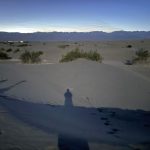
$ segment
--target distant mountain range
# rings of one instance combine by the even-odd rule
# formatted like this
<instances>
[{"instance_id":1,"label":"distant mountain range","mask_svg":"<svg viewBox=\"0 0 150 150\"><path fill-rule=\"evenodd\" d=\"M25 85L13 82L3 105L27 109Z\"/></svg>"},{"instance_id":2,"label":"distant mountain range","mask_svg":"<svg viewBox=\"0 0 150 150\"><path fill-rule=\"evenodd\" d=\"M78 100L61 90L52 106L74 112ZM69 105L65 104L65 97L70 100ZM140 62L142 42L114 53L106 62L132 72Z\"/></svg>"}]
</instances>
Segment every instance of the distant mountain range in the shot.
<instances>
[{"instance_id":1,"label":"distant mountain range","mask_svg":"<svg viewBox=\"0 0 150 150\"><path fill-rule=\"evenodd\" d=\"M100 31L95 31L91 32L42 32L28 33L24 33L12 32L14 33L8 32L0 32L0 41L82 41L80 40L86 41L111 40L126 40L143 39L150 39L150 31L132 31L134 32L126 31L117 31L109 33L104 32Z\"/></svg>"}]
</instances>

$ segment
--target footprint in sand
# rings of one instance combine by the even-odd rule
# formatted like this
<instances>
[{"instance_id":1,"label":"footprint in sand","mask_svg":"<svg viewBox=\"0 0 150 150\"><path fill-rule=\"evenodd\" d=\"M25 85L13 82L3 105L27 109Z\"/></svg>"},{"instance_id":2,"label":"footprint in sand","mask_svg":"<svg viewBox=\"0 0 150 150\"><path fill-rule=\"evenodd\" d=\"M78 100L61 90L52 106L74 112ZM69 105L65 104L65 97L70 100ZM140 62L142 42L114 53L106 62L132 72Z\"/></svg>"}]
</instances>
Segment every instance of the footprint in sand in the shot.
<instances>
[{"instance_id":1,"label":"footprint in sand","mask_svg":"<svg viewBox=\"0 0 150 150\"><path fill-rule=\"evenodd\" d=\"M111 125L109 121L107 121L103 124L107 126Z\"/></svg>"},{"instance_id":2,"label":"footprint in sand","mask_svg":"<svg viewBox=\"0 0 150 150\"><path fill-rule=\"evenodd\" d=\"M99 108L96 109L101 113L102 111L103 113L103 109Z\"/></svg>"},{"instance_id":3,"label":"footprint in sand","mask_svg":"<svg viewBox=\"0 0 150 150\"><path fill-rule=\"evenodd\" d=\"M118 132L119 130L120 129L113 128L112 131L114 132Z\"/></svg>"},{"instance_id":4,"label":"footprint in sand","mask_svg":"<svg viewBox=\"0 0 150 150\"><path fill-rule=\"evenodd\" d=\"M116 112L110 112L110 117L115 117L116 116Z\"/></svg>"},{"instance_id":5,"label":"footprint in sand","mask_svg":"<svg viewBox=\"0 0 150 150\"><path fill-rule=\"evenodd\" d=\"M109 134L116 134L119 130L120 129L113 128L112 130L107 132Z\"/></svg>"},{"instance_id":6,"label":"footprint in sand","mask_svg":"<svg viewBox=\"0 0 150 150\"><path fill-rule=\"evenodd\" d=\"M116 132L110 131L106 132L109 134L114 134Z\"/></svg>"},{"instance_id":7,"label":"footprint in sand","mask_svg":"<svg viewBox=\"0 0 150 150\"><path fill-rule=\"evenodd\" d=\"M105 121L104 124L104 125L108 126L111 125L110 122L107 117L101 117L100 119L104 121Z\"/></svg>"},{"instance_id":8,"label":"footprint in sand","mask_svg":"<svg viewBox=\"0 0 150 150\"><path fill-rule=\"evenodd\" d=\"M101 117L101 120L107 120L109 119L105 117Z\"/></svg>"}]
</instances>

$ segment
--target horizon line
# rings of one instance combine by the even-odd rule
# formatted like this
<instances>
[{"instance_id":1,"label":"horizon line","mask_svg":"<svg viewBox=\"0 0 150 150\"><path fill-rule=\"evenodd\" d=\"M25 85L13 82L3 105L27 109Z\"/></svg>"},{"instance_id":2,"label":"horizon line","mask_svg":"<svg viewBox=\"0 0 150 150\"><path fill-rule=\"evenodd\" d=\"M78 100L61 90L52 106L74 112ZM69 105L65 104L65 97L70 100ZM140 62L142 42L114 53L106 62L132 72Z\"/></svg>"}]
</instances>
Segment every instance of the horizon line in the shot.
<instances>
[{"instance_id":1,"label":"horizon line","mask_svg":"<svg viewBox=\"0 0 150 150\"><path fill-rule=\"evenodd\" d=\"M60 33L85 33L100 32L107 33L122 32L150 32L150 29L149 31L139 30L130 31L128 30L119 30L108 32L104 31L100 31L96 30L97 31L92 30L94 31L86 31L88 32L84 31L83 32L81 31L49 31L45 32L47 31L42 31L28 32L18 32L20 31L16 32L12 32L4 31L0 31L0 32L9 33L16 33L27 34L32 33L30 34L37 33L55 33L53 32Z\"/></svg>"}]
</instances>

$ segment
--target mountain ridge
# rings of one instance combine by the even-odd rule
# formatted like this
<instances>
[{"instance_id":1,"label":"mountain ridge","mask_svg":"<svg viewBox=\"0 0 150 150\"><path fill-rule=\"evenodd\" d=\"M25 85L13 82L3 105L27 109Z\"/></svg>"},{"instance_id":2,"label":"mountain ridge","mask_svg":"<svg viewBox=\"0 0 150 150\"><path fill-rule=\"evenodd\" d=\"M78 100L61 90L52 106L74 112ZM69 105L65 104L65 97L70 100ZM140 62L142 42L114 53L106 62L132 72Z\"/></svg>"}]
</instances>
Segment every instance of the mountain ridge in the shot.
<instances>
[{"instance_id":1,"label":"mountain ridge","mask_svg":"<svg viewBox=\"0 0 150 150\"><path fill-rule=\"evenodd\" d=\"M106 32L100 31L82 32L59 32L55 31L51 32L40 32L26 33L12 32L8 32L0 31L0 41L89 41L108 40L127 40L146 39L150 39L150 31L116 31L108 33Z\"/></svg>"}]
</instances>

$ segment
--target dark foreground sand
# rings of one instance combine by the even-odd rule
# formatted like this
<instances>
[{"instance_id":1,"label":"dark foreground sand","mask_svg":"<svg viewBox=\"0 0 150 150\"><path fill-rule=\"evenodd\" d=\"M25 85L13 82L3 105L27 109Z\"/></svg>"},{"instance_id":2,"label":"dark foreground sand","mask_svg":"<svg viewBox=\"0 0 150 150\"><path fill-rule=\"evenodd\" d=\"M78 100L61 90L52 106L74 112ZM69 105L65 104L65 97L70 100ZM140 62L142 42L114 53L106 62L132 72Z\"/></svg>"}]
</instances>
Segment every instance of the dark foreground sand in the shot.
<instances>
[{"instance_id":1,"label":"dark foreground sand","mask_svg":"<svg viewBox=\"0 0 150 150\"><path fill-rule=\"evenodd\" d=\"M65 64L30 65L14 64L1 64L0 67L3 75L3 79L0 84L1 88L0 87L1 123L0 127L2 135L0 135L1 141L0 146L4 149L14 147L18 147L22 149L66 149L69 147L79 149L130 149L142 147L149 147L150 131L150 108L149 93L150 85L148 80L130 71L114 67L110 65L96 63L83 60L79 60L74 62ZM64 95L67 88L70 89L73 95L71 102L67 105L67 100L65 100Z\"/></svg>"},{"instance_id":2,"label":"dark foreground sand","mask_svg":"<svg viewBox=\"0 0 150 150\"><path fill-rule=\"evenodd\" d=\"M92 108L72 106L72 101L68 104L67 104L70 99L66 99L64 106L56 105L39 104L28 102L23 101L6 96L1 96L1 103L0 113L2 114L0 118L1 125L0 126L1 130L0 141L1 149L7 149L15 147L22 149L56 149L63 150L68 148L71 149L86 149L84 150L93 149L123 149L127 150L139 148L142 149L148 149L150 146L150 112L139 110L126 110L114 108Z\"/></svg>"}]
</instances>

